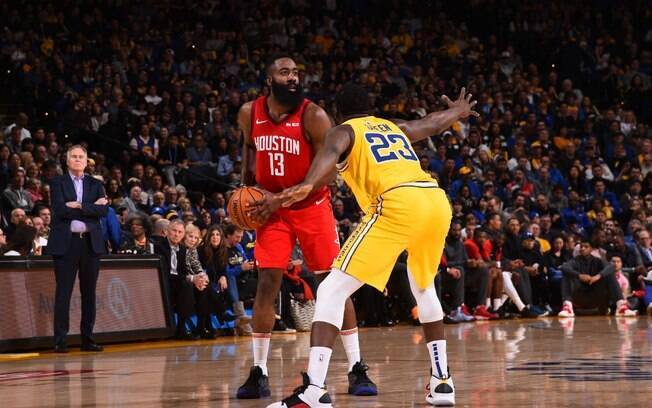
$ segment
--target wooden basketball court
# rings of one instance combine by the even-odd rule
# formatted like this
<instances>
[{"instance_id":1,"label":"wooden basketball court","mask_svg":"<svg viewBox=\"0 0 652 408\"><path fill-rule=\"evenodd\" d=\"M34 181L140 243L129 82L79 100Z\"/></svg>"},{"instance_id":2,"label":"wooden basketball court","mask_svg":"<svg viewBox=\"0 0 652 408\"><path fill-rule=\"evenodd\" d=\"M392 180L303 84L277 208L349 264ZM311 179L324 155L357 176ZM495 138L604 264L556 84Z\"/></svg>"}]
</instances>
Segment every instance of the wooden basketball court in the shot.
<instances>
[{"instance_id":1,"label":"wooden basketball court","mask_svg":"<svg viewBox=\"0 0 652 408\"><path fill-rule=\"evenodd\" d=\"M584 317L565 321L557 318L473 323L446 327L450 364L457 391L457 406L485 407L650 406L652 399L652 327L650 318L620 319L604 317ZM73 353L66 355L49 354L0 357L0 400L4 407L132 406L263 407L274 400L242 401L234 399L235 390L246 377L251 361L250 339L229 337L212 341L188 342L162 342L126 345L111 345L101 354ZM346 393L346 359L339 341L334 353L328 383L336 407L402 407L427 406L424 400L429 366L420 327L401 326L394 328L363 329L360 336L363 355L370 367L370 377L378 383L380 395L376 397L349 397ZM299 371L306 368L309 342L309 333L273 336L269 364L273 400L287 395L300 381Z\"/></svg>"}]
</instances>

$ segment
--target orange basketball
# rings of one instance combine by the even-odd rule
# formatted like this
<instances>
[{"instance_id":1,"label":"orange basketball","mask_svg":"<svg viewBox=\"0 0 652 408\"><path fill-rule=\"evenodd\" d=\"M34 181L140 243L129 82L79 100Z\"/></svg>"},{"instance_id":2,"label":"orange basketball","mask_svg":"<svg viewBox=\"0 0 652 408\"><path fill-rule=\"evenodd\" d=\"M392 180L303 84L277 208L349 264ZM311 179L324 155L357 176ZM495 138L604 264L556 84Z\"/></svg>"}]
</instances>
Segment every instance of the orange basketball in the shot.
<instances>
[{"instance_id":1,"label":"orange basketball","mask_svg":"<svg viewBox=\"0 0 652 408\"><path fill-rule=\"evenodd\" d=\"M228 203L227 210L232 223L245 230L254 230L262 225L256 220L251 218L247 213L247 204L257 201L264 197L264 193L260 190L254 187L245 186L237 189L233 192Z\"/></svg>"}]
</instances>

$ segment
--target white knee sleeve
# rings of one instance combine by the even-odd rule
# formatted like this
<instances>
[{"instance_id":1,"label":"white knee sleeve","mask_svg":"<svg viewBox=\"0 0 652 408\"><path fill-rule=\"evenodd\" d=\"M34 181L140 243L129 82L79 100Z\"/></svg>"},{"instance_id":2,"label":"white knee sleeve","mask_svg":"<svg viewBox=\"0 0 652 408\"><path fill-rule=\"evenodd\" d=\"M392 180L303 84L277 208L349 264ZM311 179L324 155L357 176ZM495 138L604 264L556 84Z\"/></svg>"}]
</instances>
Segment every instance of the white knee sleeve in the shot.
<instances>
[{"instance_id":1,"label":"white knee sleeve","mask_svg":"<svg viewBox=\"0 0 652 408\"><path fill-rule=\"evenodd\" d=\"M441 304L438 298L434 285L434 281L430 283L430 285L424 289L421 289L416 283L408 268L408 277L412 293L417 303L418 309L419 321L422 323L427 323L439 321L443 319L444 315Z\"/></svg>"},{"instance_id":2,"label":"white knee sleeve","mask_svg":"<svg viewBox=\"0 0 652 408\"><path fill-rule=\"evenodd\" d=\"M513 273L505 271L506 272L502 272L503 278L503 291L514 303L519 311L525 306L520 297L513 283L511 278Z\"/></svg>"},{"instance_id":3,"label":"white knee sleeve","mask_svg":"<svg viewBox=\"0 0 652 408\"><path fill-rule=\"evenodd\" d=\"M342 326L346 300L357 290L364 284L361 281L337 269L333 268L331 272L318 287L315 310L313 322L325 322L337 327L339 331Z\"/></svg>"}]
</instances>

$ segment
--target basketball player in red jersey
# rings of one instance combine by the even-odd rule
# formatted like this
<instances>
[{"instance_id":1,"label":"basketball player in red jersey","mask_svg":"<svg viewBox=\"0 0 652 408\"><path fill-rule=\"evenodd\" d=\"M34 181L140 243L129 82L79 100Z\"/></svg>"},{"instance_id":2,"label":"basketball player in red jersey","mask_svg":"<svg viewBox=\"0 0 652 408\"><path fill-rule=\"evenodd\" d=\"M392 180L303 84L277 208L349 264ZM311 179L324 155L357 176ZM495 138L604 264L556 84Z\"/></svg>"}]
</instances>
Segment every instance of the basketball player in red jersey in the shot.
<instances>
[{"instance_id":1,"label":"basketball player in red jersey","mask_svg":"<svg viewBox=\"0 0 652 408\"><path fill-rule=\"evenodd\" d=\"M304 98L296 64L290 57L278 56L271 59L267 67L267 83L271 90L270 97L263 96L242 106L238 115L238 121L244 135L242 183L247 184L256 183L268 192L277 193L304 180L314 157L323 145L326 133L333 126L330 118L322 108ZM333 215L329 190L325 186L289 208L279 208L280 204L269 194L251 210L255 215L268 221L258 229L254 254L259 266L258 283L253 313L253 344L254 364L245 383L237 390L237 398L250 399L270 396L267 365L267 358L271 334L275 320L275 300L280 289L283 272L286 268L293 248L298 238L308 268L315 273L318 281L324 279L339 251L339 242L336 224ZM349 393L355 395L377 395L377 387L366 375L368 367L361 361L355 312L352 302L348 298L341 335L349 364Z\"/></svg>"}]
</instances>

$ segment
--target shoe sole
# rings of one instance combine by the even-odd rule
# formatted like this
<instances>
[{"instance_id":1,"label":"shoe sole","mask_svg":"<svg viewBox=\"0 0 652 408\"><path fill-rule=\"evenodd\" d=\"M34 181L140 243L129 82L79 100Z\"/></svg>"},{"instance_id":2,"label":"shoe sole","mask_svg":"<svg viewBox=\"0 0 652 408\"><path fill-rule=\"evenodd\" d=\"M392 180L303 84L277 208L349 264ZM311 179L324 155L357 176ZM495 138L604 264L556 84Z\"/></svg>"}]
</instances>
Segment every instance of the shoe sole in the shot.
<instances>
[{"instance_id":1,"label":"shoe sole","mask_svg":"<svg viewBox=\"0 0 652 408\"><path fill-rule=\"evenodd\" d=\"M435 396L428 395L426 398L426 402L431 405L436 406L455 406L455 397L454 392L450 394L439 394Z\"/></svg>"},{"instance_id":2,"label":"shoe sole","mask_svg":"<svg viewBox=\"0 0 652 408\"><path fill-rule=\"evenodd\" d=\"M271 390L267 390L263 392L256 395L247 394L243 395L239 393L236 396L237 399L257 399L266 398L271 396Z\"/></svg>"},{"instance_id":3,"label":"shoe sole","mask_svg":"<svg viewBox=\"0 0 652 408\"><path fill-rule=\"evenodd\" d=\"M356 396L374 396L378 395L378 393L377 389L369 387L360 387L359 389L355 390L351 388L348 389L348 394Z\"/></svg>"}]
</instances>

